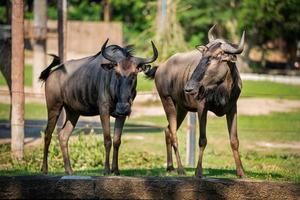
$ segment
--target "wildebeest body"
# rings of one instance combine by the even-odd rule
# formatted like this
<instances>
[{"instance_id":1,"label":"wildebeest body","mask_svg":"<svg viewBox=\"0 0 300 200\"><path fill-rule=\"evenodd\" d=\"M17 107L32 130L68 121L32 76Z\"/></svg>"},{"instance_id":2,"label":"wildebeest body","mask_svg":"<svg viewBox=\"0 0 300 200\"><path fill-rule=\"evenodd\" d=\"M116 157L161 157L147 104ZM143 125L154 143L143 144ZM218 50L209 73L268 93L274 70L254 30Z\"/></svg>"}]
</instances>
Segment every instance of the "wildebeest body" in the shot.
<instances>
[{"instance_id":1,"label":"wildebeest body","mask_svg":"<svg viewBox=\"0 0 300 200\"><path fill-rule=\"evenodd\" d=\"M239 46L228 43L221 39L211 39L207 45L197 47L198 50L185 53L178 53L171 57L156 69L153 69L150 78L154 78L157 89L168 120L168 125L165 130L165 136L167 151L167 170L173 170L172 146L175 153L178 167L177 169L179 174L185 174L184 169L182 165L179 153L177 137L176 133L188 112L189 111L197 112L198 114L200 132L199 143L199 157L195 175L202 178L202 159L204 149L207 143L206 132L207 112L211 111L218 116L226 116L231 145L237 168L237 175L241 177L244 176L243 169L238 151L239 142L237 136L237 100L240 94L242 85L240 77L235 63L236 59L236 55L242 52L244 41L244 33Z\"/></svg>"},{"instance_id":2,"label":"wildebeest body","mask_svg":"<svg viewBox=\"0 0 300 200\"><path fill-rule=\"evenodd\" d=\"M105 151L105 160L104 173L108 174L112 173L119 174L118 163L118 152L121 141L121 137L124 124L126 117L131 113L131 106L136 94L137 74L145 69L144 65L153 62L158 56L157 49L152 42L154 57L146 59L132 56L131 51L132 46L128 46L124 48L114 45L106 47L108 39L102 47L101 51L95 55L81 59L68 61L62 64L59 63L59 58L55 56L53 62L40 74L40 79L45 81L45 92L48 114L48 123L45 132L45 141L44 156L42 170L44 173L48 173L48 151L53 131L62 108L65 108L66 114L66 120L58 136L64 160L65 170L67 174L73 174L69 158L68 149L68 140L77 122L80 115L89 116L100 115L103 131ZM110 161L109 157L112 144L110 133L110 115L116 118L115 122L113 144L114 149L113 153L112 170L110 170Z\"/></svg>"}]
</instances>

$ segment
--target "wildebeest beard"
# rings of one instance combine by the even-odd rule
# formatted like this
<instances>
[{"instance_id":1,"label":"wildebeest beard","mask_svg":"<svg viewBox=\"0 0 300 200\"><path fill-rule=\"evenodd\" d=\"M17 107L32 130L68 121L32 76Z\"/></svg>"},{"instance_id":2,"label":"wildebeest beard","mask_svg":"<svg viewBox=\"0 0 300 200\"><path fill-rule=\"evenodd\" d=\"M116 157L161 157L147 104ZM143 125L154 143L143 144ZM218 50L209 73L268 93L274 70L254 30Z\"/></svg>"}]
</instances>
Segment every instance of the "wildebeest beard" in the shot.
<instances>
[{"instance_id":1,"label":"wildebeest beard","mask_svg":"<svg viewBox=\"0 0 300 200\"><path fill-rule=\"evenodd\" d=\"M216 87L211 89L204 89L204 87L200 87L199 90L198 96L199 100L206 98L205 99L206 104L211 105L213 105L217 107L225 106L229 99L229 95L225 85L224 82Z\"/></svg>"}]
</instances>

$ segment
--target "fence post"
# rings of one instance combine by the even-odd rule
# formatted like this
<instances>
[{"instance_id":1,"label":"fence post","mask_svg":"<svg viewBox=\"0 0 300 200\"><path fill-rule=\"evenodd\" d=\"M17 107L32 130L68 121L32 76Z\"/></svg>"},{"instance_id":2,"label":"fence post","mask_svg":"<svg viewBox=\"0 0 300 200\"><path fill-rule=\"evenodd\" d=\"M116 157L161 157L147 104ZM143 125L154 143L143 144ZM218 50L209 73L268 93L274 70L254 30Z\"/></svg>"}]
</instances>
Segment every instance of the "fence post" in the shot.
<instances>
[{"instance_id":1,"label":"fence post","mask_svg":"<svg viewBox=\"0 0 300 200\"><path fill-rule=\"evenodd\" d=\"M58 50L61 63L62 62L66 61L67 41L67 0L59 0L58 2L57 0L58 14ZM57 122L58 130L62 127L65 120L66 115L64 109L62 109L62 111Z\"/></svg>"},{"instance_id":2,"label":"fence post","mask_svg":"<svg viewBox=\"0 0 300 200\"><path fill-rule=\"evenodd\" d=\"M186 141L186 163L189 167L190 166L194 167L195 163L195 153L196 135L196 113L193 112L189 112L188 117L188 129Z\"/></svg>"},{"instance_id":3,"label":"fence post","mask_svg":"<svg viewBox=\"0 0 300 200\"><path fill-rule=\"evenodd\" d=\"M24 10L24 0L13 0L12 3L12 63L11 65L12 69L11 73L12 83L12 99L11 101L12 105L11 128L11 152L12 158L19 159L23 159L24 147Z\"/></svg>"}]
</instances>

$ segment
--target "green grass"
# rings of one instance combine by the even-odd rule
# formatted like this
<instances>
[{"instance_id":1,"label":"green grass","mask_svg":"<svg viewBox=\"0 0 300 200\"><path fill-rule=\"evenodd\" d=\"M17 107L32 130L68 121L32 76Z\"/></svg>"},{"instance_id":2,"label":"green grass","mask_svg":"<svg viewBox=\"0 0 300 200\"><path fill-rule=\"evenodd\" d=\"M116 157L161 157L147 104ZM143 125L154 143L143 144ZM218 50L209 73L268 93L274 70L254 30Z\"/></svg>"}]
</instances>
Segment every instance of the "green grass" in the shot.
<instances>
[{"instance_id":1,"label":"green grass","mask_svg":"<svg viewBox=\"0 0 300 200\"><path fill-rule=\"evenodd\" d=\"M26 103L25 106L25 119L45 119L47 118L47 114L46 105L42 104L34 103ZM8 104L6 104L0 103L0 120L8 120L9 118L10 105Z\"/></svg>"},{"instance_id":2,"label":"green grass","mask_svg":"<svg viewBox=\"0 0 300 200\"><path fill-rule=\"evenodd\" d=\"M296 111L291 113L275 113L263 116L239 116L238 121L238 127L240 142L240 153L247 174L247 178L265 180L300 182L300 158L299 149L285 148L270 148L257 145L257 142L267 142L277 144L287 144L293 142L300 142L300 126L298 122L300 121L300 111ZM163 129L166 125L166 121L165 116L154 116L152 117L130 118L126 123L126 127L122 139L119 164L122 175L129 176L177 176L177 173L166 173L165 168L166 153ZM203 163L204 171L204 175L209 177L226 178L235 178L235 167L227 132L225 118L219 118L210 116L208 119L207 132L208 144L205 150ZM104 156L103 136L95 133L86 135L82 133L71 138L70 145L70 155L72 165L77 175L102 175ZM25 152L25 159L21 162L11 160L9 151L10 149L9 145L0 145L0 175L21 175L40 174L40 167L42 160L42 145L34 147L26 147ZM50 175L63 175L63 161L55 133L50 147L49 168ZM185 160L185 143L187 126L185 121L178 132L179 149L183 163ZM138 124L148 126L150 123L162 128L155 129L149 132L143 129L129 129ZM194 168L188 167L186 169L188 177L194 175ZM176 164L174 156L174 163Z\"/></svg>"},{"instance_id":3,"label":"green grass","mask_svg":"<svg viewBox=\"0 0 300 200\"><path fill-rule=\"evenodd\" d=\"M259 97L274 98L295 99L300 99L300 86L298 85L292 85L267 81L243 81L243 87L241 95L243 97Z\"/></svg>"},{"instance_id":4,"label":"green grass","mask_svg":"<svg viewBox=\"0 0 300 200\"><path fill-rule=\"evenodd\" d=\"M154 80L147 79L145 75L143 74L139 74L138 76L137 87L137 91L140 92L153 91L155 89L155 85Z\"/></svg>"},{"instance_id":5,"label":"green grass","mask_svg":"<svg viewBox=\"0 0 300 200\"><path fill-rule=\"evenodd\" d=\"M24 74L25 72L24 81L25 86L29 86L28 87L32 86L32 66L27 64L25 66ZM2 73L0 73L0 86L4 86L7 85L6 81Z\"/></svg>"}]
</instances>

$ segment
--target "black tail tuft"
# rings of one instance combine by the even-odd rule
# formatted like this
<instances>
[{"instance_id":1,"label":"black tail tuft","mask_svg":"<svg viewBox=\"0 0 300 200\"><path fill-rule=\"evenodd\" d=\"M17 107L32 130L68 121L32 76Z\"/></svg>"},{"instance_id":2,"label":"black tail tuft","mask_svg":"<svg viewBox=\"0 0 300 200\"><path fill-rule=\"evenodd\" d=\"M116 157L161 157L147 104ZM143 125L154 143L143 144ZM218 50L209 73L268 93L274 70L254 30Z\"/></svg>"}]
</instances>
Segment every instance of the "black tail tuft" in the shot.
<instances>
[{"instance_id":1,"label":"black tail tuft","mask_svg":"<svg viewBox=\"0 0 300 200\"><path fill-rule=\"evenodd\" d=\"M46 81L50 73L52 68L62 63L60 63L60 58L57 56L53 54L48 54L53 57L53 59L51 63L46 69L42 71L39 77L39 80L42 81Z\"/></svg>"},{"instance_id":2,"label":"black tail tuft","mask_svg":"<svg viewBox=\"0 0 300 200\"><path fill-rule=\"evenodd\" d=\"M155 76L158 66L153 66L155 67L152 67L146 71L144 73L148 79L149 79L153 80L155 77Z\"/></svg>"}]
</instances>

